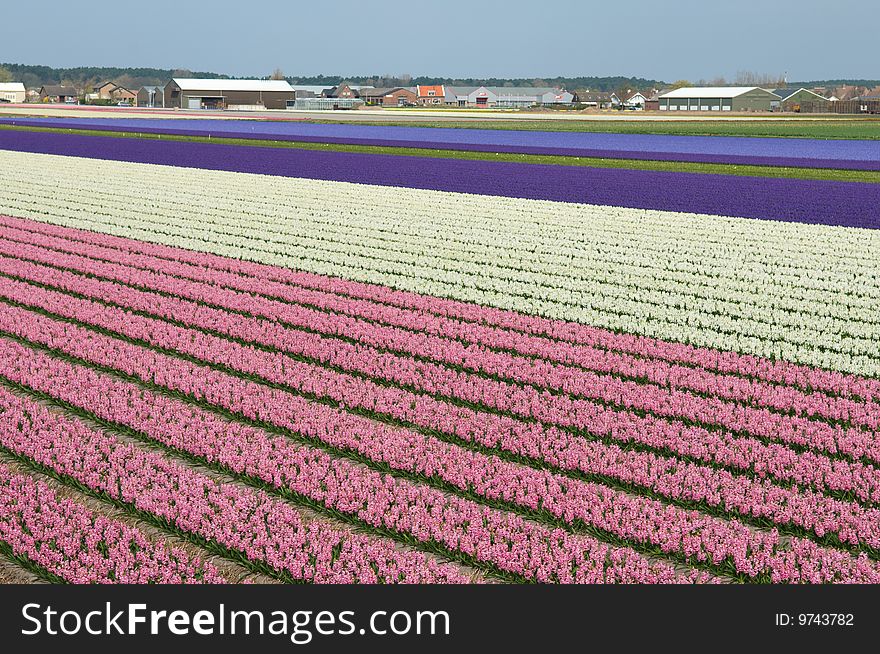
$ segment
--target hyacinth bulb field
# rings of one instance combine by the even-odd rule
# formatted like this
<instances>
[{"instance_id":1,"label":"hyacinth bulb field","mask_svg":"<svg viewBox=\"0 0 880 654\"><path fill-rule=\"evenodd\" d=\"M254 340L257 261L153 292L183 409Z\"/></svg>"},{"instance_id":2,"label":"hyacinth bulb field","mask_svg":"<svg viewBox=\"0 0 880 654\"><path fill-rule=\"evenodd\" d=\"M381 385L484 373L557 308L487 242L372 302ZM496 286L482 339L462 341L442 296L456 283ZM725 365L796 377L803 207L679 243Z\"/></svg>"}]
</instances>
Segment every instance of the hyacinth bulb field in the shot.
<instances>
[{"instance_id":1,"label":"hyacinth bulb field","mask_svg":"<svg viewBox=\"0 0 880 654\"><path fill-rule=\"evenodd\" d=\"M284 583L417 584L552 583L747 584L880 583L880 183L388 155L388 147L773 166L858 172L880 170L879 141L683 136L390 127L215 119L18 119L0 136L0 580L80 583ZM383 152L325 152L260 144L270 140L382 147ZM250 140L251 144L209 143L208 133Z\"/></svg>"}]
</instances>

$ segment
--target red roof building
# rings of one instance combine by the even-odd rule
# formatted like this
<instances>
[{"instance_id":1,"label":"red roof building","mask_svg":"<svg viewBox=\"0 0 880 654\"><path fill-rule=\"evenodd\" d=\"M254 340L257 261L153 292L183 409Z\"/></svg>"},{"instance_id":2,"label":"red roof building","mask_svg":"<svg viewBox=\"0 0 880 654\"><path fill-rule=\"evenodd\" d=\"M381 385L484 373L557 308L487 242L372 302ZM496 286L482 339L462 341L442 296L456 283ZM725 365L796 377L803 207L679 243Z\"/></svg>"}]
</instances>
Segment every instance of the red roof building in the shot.
<instances>
[{"instance_id":1,"label":"red roof building","mask_svg":"<svg viewBox=\"0 0 880 654\"><path fill-rule=\"evenodd\" d=\"M417 103L424 105L437 105L445 103L445 90L443 85L420 86L422 85L416 87Z\"/></svg>"}]
</instances>

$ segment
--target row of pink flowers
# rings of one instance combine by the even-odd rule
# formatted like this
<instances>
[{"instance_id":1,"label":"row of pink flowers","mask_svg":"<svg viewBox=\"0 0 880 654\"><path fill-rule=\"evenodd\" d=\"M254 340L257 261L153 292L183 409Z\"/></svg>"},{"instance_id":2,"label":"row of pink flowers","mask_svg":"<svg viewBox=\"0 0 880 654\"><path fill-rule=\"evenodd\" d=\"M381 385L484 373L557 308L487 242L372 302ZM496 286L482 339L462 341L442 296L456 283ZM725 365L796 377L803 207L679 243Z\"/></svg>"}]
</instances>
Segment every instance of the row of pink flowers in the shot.
<instances>
[{"instance_id":1,"label":"row of pink flowers","mask_svg":"<svg viewBox=\"0 0 880 654\"><path fill-rule=\"evenodd\" d=\"M342 313L329 313L296 303L287 293L282 302L253 292L231 290L222 277L211 282L175 277L163 265L158 272L137 267L132 262L116 263L96 260L96 246L77 254L47 248L48 243L0 242L0 255L68 268L79 272L269 319L277 333L285 333L277 321L330 336L341 336L374 348L395 351L497 377L591 399L603 400L668 416L716 424L766 437L782 432L830 434L841 429L823 424L815 425L805 417L791 417L785 413L848 422L871 429L880 428L880 403L865 403L819 393L806 394L794 388L756 382L742 377L716 376L699 369L683 368L685 380L696 378L696 393L669 384L668 364L592 349L588 357L579 356L584 348L560 343L562 349L576 350L575 366L559 363L551 341L550 352L515 354L505 351L515 344L495 341L486 347L484 339L471 334L488 328L459 323L460 328L453 338L428 333L423 317L402 327L366 320L348 307ZM154 298L96 283L89 289L71 275L57 274L57 285L100 298L110 288L109 300L141 309ZM660 371L652 370L648 379L660 377L660 384L621 380L619 374L633 375L633 366L654 368L659 363ZM20 274L39 281L46 269L28 268L24 262L6 262L7 274ZM353 302L340 296L333 296L340 304ZM283 347L278 336L269 344ZM129 255L123 259L136 259L138 255Z\"/></svg>"},{"instance_id":2,"label":"row of pink flowers","mask_svg":"<svg viewBox=\"0 0 880 654\"><path fill-rule=\"evenodd\" d=\"M279 557L293 559L283 568L300 577L310 558L317 558L315 574L339 572L349 581L462 581L466 579L447 564L438 564L418 553L397 551L390 542L373 541L373 547L349 548L336 530L332 541L310 522L307 529L300 522L285 530L284 525L299 517L291 506L280 500L230 484L218 484L197 473L165 461L161 455L146 452L84 427L82 423L55 416L47 430L36 434L31 428L10 436L6 446L73 476L83 467L89 484L111 492L116 485L132 492L124 499L164 518L171 509L181 527L215 539L231 537L241 551L266 550L260 556L277 567ZM712 577L696 571L678 576L669 564L651 561L629 548L613 547L589 537L576 536L561 529L551 529L509 514L373 471L342 459L335 459L304 448L286 471L271 467L266 480L358 518L362 523L402 533L426 544L438 543L502 570L541 582L584 583L614 582L643 583L708 580ZM265 457L232 437L224 445L238 455L239 466L263 466ZM187 427L167 433L159 429L158 437L190 444ZM189 446L197 449L222 447L218 441L203 443L197 439ZM215 421L212 433L223 437L223 421ZM372 544L366 537L351 536L353 543ZM190 491L193 499L201 498L195 506L186 505ZM379 572L369 575L374 565Z\"/></svg>"},{"instance_id":3,"label":"row of pink flowers","mask_svg":"<svg viewBox=\"0 0 880 654\"><path fill-rule=\"evenodd\" d=\"M839 491L868 502L880 502L880 470L871 465L826 457L812 452L798 453L786 447L733 434L607 408L584 402L577 412L559 404L571 400L558 396L548 397L480 378L461 380L459 372L447 371L452 379L435 379L417 366L404 381L408 385L522 415L547 419L545 424L525 421L457 405L434 397L304 363L284 355L262 351L204 333L32 286L0 277L0 295L113 331L124 325L126 335L284 385L296 391L316 395L355 408L378 412L391 418L467 439L478 429L500 441L526 443L534 440L579 443L581 439L552 423L573 426L607 438L670 450L682 455L780 480L814 487L820 491ZM136 306L184 321L189 320L209 328L259 340L262 332L276 330L272 324L257 325L244 317L194 305L184 306L179 301L154 295ZM301 353L384 379L396 379L392 367L362 360L351 344L339 342L335 351L308 335L296 332ZM826 449L858 456L880 456L880 446L868 432L854 431L851 437L825 443ZM103 282L105 297L121 294L136 303L138 291ZM47 269L44 279L61 285L70 273ZM80 278L70 283L82 292L101 282Z\"/></svg>"},{"instance_id":4,"label":"row of pink flowers","mask_svg":"<svg viewBox=\"0 0 880 654\"><path fill-rule=\"evenodd\" d=\"M426 583L470 581L455 566L440 563L420 553L400 550L393 541L345 532L318 518L305 522L294 507L270 495L235 484L222 483L158 454L128 444L62 415L51 413L39 404L0 388L0 443L6 448L74 479L92 489L132 505L169 522L181 529L245 554L251 560L260 561L299 580L327 583Z\"/></svg>"},{"instance_id":5,"label":"row of pink flowers","mask_svg":"<svg viewBox=\"0 0 880 654\"><path fill-rule=\"evenodd\" d=\"M851 443L869 447L875 443L874 433L779 414L723 401L587 373L572 376L536 361L517 359L505 354L489 352L453 355L448 362L468 366L488 374L510 378L529 385L494 380L457 371L436 364L312 334L262 320L203 306L199 302L227 303L233 311L250 311L245 302L225 301L228 294L212 288L196 290L197 302L172 298L27 262L0 257L0 271L169 319L204 329L210 329L373 377L380 377L414 388L482 404L485 397L504 399L505 405L491 408L518 413L526 418L553 423L561 416L561 425L588 430L601 408L593 402L547 393L534 386L545 379L559 378L565 392L688 422L721 426L730 430L832 452L852 452ZM344 321L319 313L303 320L302 326L320 331L333 329L333 325L344 325ZM354 334L345 335L373 344L383 339L381 328L366 323ZM420 355L438 357L433 351L422 349L419 336L409 335L408 349ZM180 292L179 283L151 280L164 292ZM141 285L148 274L133 270L128 281ZM712 439L705 429L697 428L690 440Z\"/></svg>"},{"instance_id":6,"label":"row of pink flowers","mask_svg":"<svg viewBox=\"0 0 880 654\"><path fill-rule=\"evenodd\" d=\"M19 474L0 463L0 541L6 544L16 557L24 557L44 570L71 583L158 583L169 584L192 583L227 583L215 566L190 555L181 549L152 541L140 530L97 513L72 499L59 497L46 483L23 474Z\"/></svg>"},{"instance_id":7,"label":"row of pink flowers","mask_svg":"<svg viewBox=\"0 0 880 654\"><path fill-rule=\"evenodd\" d=\"M470 452L430 438L408 437L404 430L394 429L322 406L324 414L304 423L308 433L336 446L354 450L405 471L438 478L461 489L531 509L540 509L570 523L577 520L621 538L648 544L667 552L714 564L730 562L739 574L755 577L764 574L775 582L879 582L880 570L873 561L797 539L797 547L782 544L777 531L756 531L736 521L728 521L592 484ZM1 375L88 411L102 419L124 425L159 441L208 460L285 487L303 488L303 476L332 469L332 460L327 455L240 423L223 421L208 411L146 390L134 384L36 352L20 344L0 341Z\"/></svg>"},{"instance_id":8,"label":"row of pink flowers","mask_svg":"<svg viewBox=\"0 0 880 654\"><path fill-rule=\"evenodd\" d=\"M832 533L845 543L880 548L880 511L824 496L811 491L776 486L770 482L654 454L630 451L558 432L528 430L531 425L492 415L448 417L436 413L422 417L464 440L542 460L558 468L598 475L650 490L672 499L701 502L731 512L806 529L820 537ZM318 406L293 394L157 352L25 311L8 307L0 312L0 329L62 351L95 364L111 367L147 382L158 384L252 419L299 431L310 421L323 426L329 415L313 409L311 415L298 412ZM236 365L246 368L249 349L230 342L225 347L212 344L205 348L198 334L176 335L167 330L177 329L165 323L154 325L155 334L142 333L162 345L191 350L205 359L220 354ZM357 387L348 389L340 408L383 399L372 394L364 395ZM122 332L134 331L121 314L115 327ZM424 408L395 405L380 408L390 414L394 406L403 411L420 411ZM321 380L311 376L314 391L322 391ZM34 296L54 293L31 288ZM509 427L524 426L526 430L514 433ZM271 371L257 369L254 374L269 375Z\"/></svg>"},{"instance_id":9,"label":"row of pink flowers","mask_svg":"<svg viewBox=\"0 0 880 654\"><path fill-rule=\"evenodd\" d=\"M880 380L733 352L719 351L644 337L616 333L581 324L555 320L453 300L426 296L373 284L346 280L157 244L8 217L0 217L0 224L28 231L190 265L252 278L262 283L271 282L317 290L481 325L486 325L574 344L587 345L653 359L694 366L726 374L742 375L760 380L850 397L859 397L871 401L880 401Z\"/></svg>"},{"instance_id":10,"label":"row of pink flowers","mask_svg":"<svg viewBox=\"0 0 880 654\"><path fill-rule=\"evenodd\" d=\"M299 312L291 312L290 303L312 306L335 314L329 325L336 329L336 319L346 316L401 328L418 335L428 343L423 352L452 348L451 359L458 360L458 351L506 350L529 357L576 366L603 373L623 375L667 387L690 390L731 400L763 406L781 411L842 421L851 420L870 427L880 424L880 405L874 402L865 403L820 392L804 392L794 387L764 382L732 374L718 374L706 370L594 347L555 341L518 332L458 320L306 288L214 270L96 245L82 244L74 245L62 238L7 229L2 232L17 243L35 244L59 253L76 252L93 259L125 265L128 276L132 274L128 267L183 280L198 281L259 296L283 300L284 304L273 303L288 310L285 320L299 325L305 308L298 305ZM108 268L104 267L103 274L112 276ZM200 297L197 286L193 297ZM567 377L577 372L566 370Z\"/></svg>"}]
</instances>

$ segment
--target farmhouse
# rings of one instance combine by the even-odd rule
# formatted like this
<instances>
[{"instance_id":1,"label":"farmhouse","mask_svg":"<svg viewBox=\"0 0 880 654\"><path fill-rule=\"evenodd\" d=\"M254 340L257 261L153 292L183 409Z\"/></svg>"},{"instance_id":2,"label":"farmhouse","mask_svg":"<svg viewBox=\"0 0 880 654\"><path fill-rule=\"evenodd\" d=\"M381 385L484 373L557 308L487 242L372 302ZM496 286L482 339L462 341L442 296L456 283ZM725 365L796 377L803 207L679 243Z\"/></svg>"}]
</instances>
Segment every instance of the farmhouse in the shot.
<instances>
[{"instance_id":1,"label":"farmhouse","mask_svg":"<svg viewBox=\"0 0 880 654\"><path fill-rule=\"evenodd\" d=\"M360 96L367 105L398 106L405 106L417 103L417 94L408 88L400 87L388 87L386 88L376 88L364 89L360 91Z\"/></svg>"},{"instance_id":2,"label":"farmhouse","mask_svg":"<svg viewBox=\"0 0 880 654\"><path fill-rule=\"evenodd\" d=\"M330 98L354 99L360 97L359 88L361 87L354 87L348 84L343 83L332 87L324 91L323 97Z\"/></svg>"},{"instance_id":3,"label":"farmhouse","mask_svg":"<svg viewBox=\"0 0 880 654\"><path fill-rule=\"evenodd\" d=\"M0 83L0 103L23 103L26 99L26 90L22 82L10 82L8 83Z\"/></svg>"},{"instance_id":4,"label":"farmhouse","mask_svg":"<svg viewBox=\"0 0 880 654\"><path fill-rule=\"evenodd\" d=\"M40 88L39 97L41 102L54 103L73 103L77 102L78 96L77 90L73 87L57 85L45 85Z\"/></svg>"},{"instance_id":5,"label":"farmhouse","mask_svg":"<svg viewBox=\"0 0 880 654\"><path fill-rule=\"evenodd\" d=\"M125 101L132 102L136 100L136 93L118 84L109 81L93 88L93 93L88 95L88 99L93 100Z\"/></svg>"},{"instance_id":6,"label":"farmhouse","mask_svg":"<svg viewBox=\"0 0 880 654\"><path fill-rule=\"evenodd\" d=\"M594 92L587 89L576 90L574 101L589 107L594 107L602 109L610 108L613 104L612 97L613 94L606 92Z\"/></svg>"},{"instance_id":7,"label":"farmhouse","mask_svg":"<svg viewBox=\"0 0 880 654\"><path fill-rule=\"evenodd\" d=\"M622 104L624 107L631 108L644 109L646 103L648 99L644 94L639 91L628 90L621 95L623 96L618 98L618 105ZM613 97L618 97L615 93Z\"/></svg>"},{"instance_id":8,"label":"farmhouse","mask_svg":"<svg viewBox=\"0 0 880 654\"><path fill-rule=\"evenodd\" d=\"M659 111L769 111L778 107L781 103L779 96L767 90L756 87L686 87L667 92L659 96Z\"/></svg>"},{"instance_id":9,"label":"farmhouse","mask_svg":"<svg viewBox=\"0 0 880 654\"><path fill-rule=\"evenodd\" d=\"M163 87L159 86L144 86L138 91L137 96L136 103L138 107L163 107Z\"/></svg>"},{"instance_id":10,"label":"farmhouse","mask_svg":"<svg viewBox=\"0 0 880 654\"><path fill-rule=\"evenodd\" d=\"M438 105L444 103L446 93L443 85L431 85L427 86L419 85L416 89L417 100L418 104L427 105Z\"/></svg>"},{"instance_id":11,"label":"farmhouse","mask_svg":"<svg viewBox=\"0 0 880 654\"><path fill-rule=\"evenodd\" d=\"M165 85L163 95L165 107L188 109L284 109L295 102L295 92L288 82L283 80L243 80L174 78Z\"/></svg>"}]
</instances>

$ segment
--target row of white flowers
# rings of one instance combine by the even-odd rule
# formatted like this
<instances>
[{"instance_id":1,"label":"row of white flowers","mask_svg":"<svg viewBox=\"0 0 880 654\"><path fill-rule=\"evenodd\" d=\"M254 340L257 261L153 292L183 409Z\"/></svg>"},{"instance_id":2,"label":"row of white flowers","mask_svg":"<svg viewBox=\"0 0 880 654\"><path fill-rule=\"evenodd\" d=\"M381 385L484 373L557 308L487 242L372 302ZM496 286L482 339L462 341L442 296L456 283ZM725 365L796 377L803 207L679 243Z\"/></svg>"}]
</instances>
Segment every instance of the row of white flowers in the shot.
<instances>
[{"instance_id":1,"label":"row of white flowers","mask_svg":"<svg viewBox=\"0 0 880 654\"><path fill-rule=\"evenodd\" d=\"M376 283L705 346L718 347L870 375L880 375L880 235L875 231L483 196L7 152L0 153L0 212Z\"/></svg>"}]
</instances>

